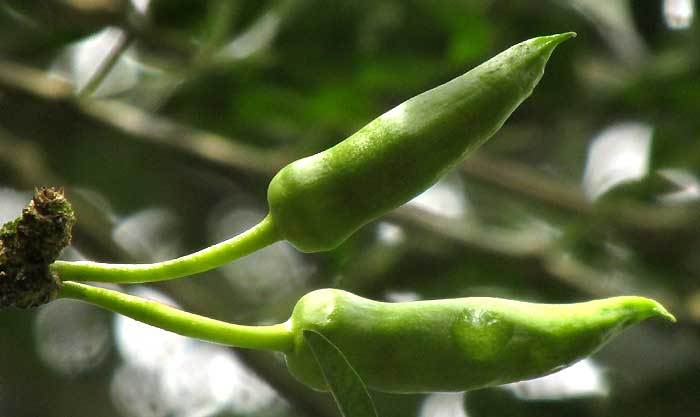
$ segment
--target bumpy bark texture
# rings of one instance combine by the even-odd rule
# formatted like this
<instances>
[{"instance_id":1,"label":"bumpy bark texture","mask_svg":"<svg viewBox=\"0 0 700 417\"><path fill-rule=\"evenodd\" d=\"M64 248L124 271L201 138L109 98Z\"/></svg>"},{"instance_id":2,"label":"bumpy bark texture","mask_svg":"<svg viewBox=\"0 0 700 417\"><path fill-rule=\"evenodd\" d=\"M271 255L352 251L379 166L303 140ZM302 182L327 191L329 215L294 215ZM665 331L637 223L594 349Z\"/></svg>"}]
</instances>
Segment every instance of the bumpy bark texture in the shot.
<instances>
[{"instance_id":1,"label":"bumpy bark texture","mask_svg":"<svg viewBox=\"0 0 700 417\"><path fill-rule=\"evenodd\" d=\"M29 308L38 306L49 302L56 298L60 285L60 280L56 274L50 271L49 265L54 262L64 248L70 244L72 227L75 222L75 216L70 203L66 200L62 189L48 188L37 189L31 202L24 208L21 216L13 221L4 224L0 230L0 308L7 307Z\"/></svg>"}]
</instances>

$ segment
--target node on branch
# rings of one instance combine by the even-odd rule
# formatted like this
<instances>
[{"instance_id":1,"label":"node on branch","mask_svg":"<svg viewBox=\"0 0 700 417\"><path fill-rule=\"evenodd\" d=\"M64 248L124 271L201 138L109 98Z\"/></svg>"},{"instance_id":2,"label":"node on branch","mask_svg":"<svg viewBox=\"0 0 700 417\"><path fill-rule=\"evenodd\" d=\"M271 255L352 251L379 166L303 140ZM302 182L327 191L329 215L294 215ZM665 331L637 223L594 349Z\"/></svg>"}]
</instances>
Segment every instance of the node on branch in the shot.
<instances>
[{"instance_id":1,"label":"node on branch","mask_svg":"<svg viewBox=\"0 0 700 417\"><path fill-rule=\"evenodd\" d=\"M27 308L35 307L55 300L61 285L59 277L48 268L53 263L64 248L70 244L72 227L75 222L74 211L64 195L63 189L49 187L37 189L31 202L24 208L20 217L3 225L0 231L0 308L8 307Z\"/></svg>"}]
</instances>

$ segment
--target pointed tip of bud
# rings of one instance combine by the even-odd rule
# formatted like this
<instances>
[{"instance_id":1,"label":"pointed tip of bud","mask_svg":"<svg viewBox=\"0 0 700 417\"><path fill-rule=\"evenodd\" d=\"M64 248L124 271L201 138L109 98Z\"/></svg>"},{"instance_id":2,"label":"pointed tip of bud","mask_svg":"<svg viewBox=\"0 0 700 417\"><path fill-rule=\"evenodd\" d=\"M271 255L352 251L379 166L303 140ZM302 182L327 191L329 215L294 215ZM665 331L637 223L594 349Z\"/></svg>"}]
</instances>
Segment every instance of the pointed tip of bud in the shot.
<instances>
[{"instance_id":1,"label":"pointed tip of bud","mask_svg":"<svg viewBox=\"0 0 700 417\"><path fill-rule=\"evenodd\" d=\"M653 303L653 311L655 316L658 316L664 318L664 319L673 323L676 323L677 321L676 317L665 308L664 306L657 302L653 300L648 300Z\"/></svg>"},{"instance_id":2,"label":"pointed tip of bud","mask_svg":"<svg viewBox=\"0 0 700 417\"><path fill-rule=\"evenodd\" d=\"M540 39L544 43L553 43L557 45L569 39L576 37L578 33L570 31L571 32L566 32L558 34L543 36L536 39Z\"/></svg>"},{"instance_id":3,"label":"pointed tip of bud","mask_svg":"<svg viewBox=\"0 0 700 417\"><path fill-rule=\"evenodd\" d=\"M676 322L675 316L668 311L662 304L652 299L644 297L634 296L628 296L624 297L620 297L623 301L622 306L634 311L639 321L652 317L660 317L671 322Z\"/></svg>"},{"instance_id":4,"label":"pointed tip of bud","mask_svg":"<svg viewBox=\"0 0 700 417\"><path fill-rule=\"evenodd\" d=\"M539 48L547 53L547 56L560 44L567 40L577 36L576 32L567 32L563 33L537 37L524 42L533 46Z\"/></svg>"}]
</instances>

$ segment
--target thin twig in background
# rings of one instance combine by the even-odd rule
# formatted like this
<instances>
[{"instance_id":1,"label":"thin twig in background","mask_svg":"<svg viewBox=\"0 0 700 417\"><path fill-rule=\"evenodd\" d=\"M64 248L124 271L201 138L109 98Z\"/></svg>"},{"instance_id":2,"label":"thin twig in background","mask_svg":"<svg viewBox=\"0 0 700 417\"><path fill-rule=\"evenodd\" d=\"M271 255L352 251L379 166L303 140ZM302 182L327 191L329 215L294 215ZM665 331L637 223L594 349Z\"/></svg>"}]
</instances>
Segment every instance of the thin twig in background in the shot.
<instances>
[{"instance_id":1,"label":"thin twig in background","mask_svg":"<svg viewBox=\"0 0 700 417\"><path fill-rule=\"evenodd\" d=\"M165 118L151 115L136 108L116 101L91 101L88 105L80 105L80 111L94 119L129 134L132 138L174 149L197 157L218 166L222 166L260 176L271 176L290 159L287 154L276 152L265 152L236 142L229 138L183 125Z\"/></svg>"},{"instance_id":2,"label":"thin twig in background","mask_svg":"<svg viewBox=\"0 0 700 417\"><path fill-rule=\"evenodd\" d=\"M119 33L115 43L82 89L78 94L79 99L86 99L95 93L102 83L107 77L129 47L134 39L130 32L125 32L123 31Z\"/></svg>"},{"instance_id":3,"label":"thin twig in background","mask_svg":"<svg viewBox=\"0 0 700 417\"><path fill-rule=\"evenodd\" d=\"M585 215L598 214L607 214L607 220L621 226L650 231L662 232L685 229L692 224L697 224L700 219L700 213L687 207L651 205L629 201L599 202L594 204L587 200L578 185L550 177L519 163L489 156L482 152L466 160L460 167L461 172L468 176L558 209L575 214Z\"/></svg>"},{"instance_id":4,"label":"thin twig in background","mask_svg":"<svg viewBox=\"0 0 700 417\"><path fill-rule=\"evenodd\" d=\"M98 123L125 133L125 137L147 142L170 148L194 156L217 166L226 167L230 170L241 171L264 177L270 177L281 167L293 158L288 153L276 151L263 151L223 136L189 127L166 118L152 115L132 106L112 100L91 100L87 102L76 100L71 86L66 82L46 76L42 71L10 62L0 61L0 89L12 90L25 97L36 100L39 106L42 99L53 104L59 103L68 110L74 111L77 117L86 117Z\"/></svg>"}]
</instances>

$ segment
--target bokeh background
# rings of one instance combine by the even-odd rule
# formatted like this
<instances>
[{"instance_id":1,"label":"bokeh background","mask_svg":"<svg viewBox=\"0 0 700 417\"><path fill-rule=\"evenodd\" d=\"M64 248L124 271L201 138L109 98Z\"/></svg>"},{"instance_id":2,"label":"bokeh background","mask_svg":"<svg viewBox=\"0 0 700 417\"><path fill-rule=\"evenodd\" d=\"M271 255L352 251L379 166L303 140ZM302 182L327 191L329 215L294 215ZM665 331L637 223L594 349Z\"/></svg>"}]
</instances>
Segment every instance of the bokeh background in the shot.
<instances>
[{"instance_id":1,"label":"bokeh background","mask_svg":"<svg viewBox=\"0 0 700 417\"><path fill-rule=\"evenodd\" d=\"M251 324L285 321L296 299L313 288L338 287L375 299L396 301L467 296L496 296L543 302L571 302L622 294L646 295L662 301L680 320L675 326L655 319L631 329L591 358L548 378L462 394L398 395L373 394L381 416L464 417L565 415L570 416L696 416L700 414L700 35L694 0L557 0L543 1L448 0L284 0L276 1L70 0L0 1L0 221L15 218L37 185L64 185L79 214L73 245L63 258L143 263L178 256L227 238L255 224L266 214L265 185L285 163L331 146L401 101L458 75L509 46L530 37L573 30L579 35L556 50L541 84L490 143L452 173L410 203L365 227L336 251L304 255L283 242L215 271L166 283L120 289L225 320ZM0 311L0 417L148 417L339 416L329 396L316 393L290 378L280 356L221 347L178 337L76 302L58 301L34 311Z\"/></svg>"}]
</instances>

